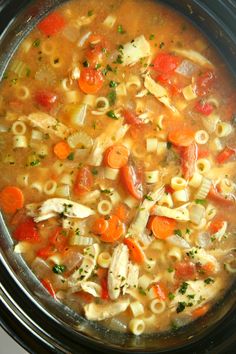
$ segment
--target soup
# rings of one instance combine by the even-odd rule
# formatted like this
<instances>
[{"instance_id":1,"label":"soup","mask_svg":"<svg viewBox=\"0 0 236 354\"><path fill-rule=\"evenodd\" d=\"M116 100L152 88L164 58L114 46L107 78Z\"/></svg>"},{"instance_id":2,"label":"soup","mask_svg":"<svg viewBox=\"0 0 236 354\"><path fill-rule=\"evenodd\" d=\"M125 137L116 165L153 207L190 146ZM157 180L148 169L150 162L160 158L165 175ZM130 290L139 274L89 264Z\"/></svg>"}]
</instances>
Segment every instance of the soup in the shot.
<instances>
[{"instance_id":1,"label":"soup","mask_svg":"<svg viewBox=\"0 0 236 354\"><path fill-rule=\"evenodd\" d=\"M136 334L167 331L178 328L205 315L231 285L236 268L235 261L235 193L236 189L235 134L235 85L211 45L187 20L166 6L152 1L78 1L72 0L58 8L41 21L23 41L11 61L2 79L0 91L0 168L0 206L15 241L14 252L21 253L50 295L69 306L92 321L100 321L109 328Z\"/></svg>"}]
</instances>

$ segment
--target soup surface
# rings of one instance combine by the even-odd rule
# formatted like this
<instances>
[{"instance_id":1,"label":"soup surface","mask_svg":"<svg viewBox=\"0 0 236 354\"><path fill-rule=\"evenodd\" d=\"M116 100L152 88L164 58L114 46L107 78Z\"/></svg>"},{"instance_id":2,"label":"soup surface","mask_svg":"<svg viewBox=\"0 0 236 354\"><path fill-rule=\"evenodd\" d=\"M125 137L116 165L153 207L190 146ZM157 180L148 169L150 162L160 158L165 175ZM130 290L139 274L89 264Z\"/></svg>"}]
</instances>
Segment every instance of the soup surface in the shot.
<instances>
[{"instance_id":1,"label":"soup surface","mask_svg":"<svg viewBox=\"0 0 236 354\"><path fill-rule=\"evenodd\" d=\"M135 334L164 331L176 328L205 315L231 284L235 271L235 194L236 190L235 133L235 87L220 60L205 38L183 17L164 5L148 1L121 0L117 1L74 0L65 4L44 18L21 44L5 72L0 89L0 170L0 205L15 242L15 252L21 253L50 295L81 313L89 320L101 321L110 328Z\"/></svg>"}]
</instances>

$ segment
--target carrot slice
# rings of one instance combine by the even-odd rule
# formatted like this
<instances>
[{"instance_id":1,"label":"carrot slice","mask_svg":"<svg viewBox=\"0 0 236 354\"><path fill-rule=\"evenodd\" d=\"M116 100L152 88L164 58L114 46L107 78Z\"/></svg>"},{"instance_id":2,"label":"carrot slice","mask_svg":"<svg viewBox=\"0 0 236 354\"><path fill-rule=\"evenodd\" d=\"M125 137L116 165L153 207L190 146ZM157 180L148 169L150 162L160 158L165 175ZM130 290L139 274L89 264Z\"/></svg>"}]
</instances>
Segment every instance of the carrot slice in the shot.
<instances>
[{"instance_id":1,"label":"carrot slice","mask_svg":"<svg viewBox=\"0 0 236 354\"><path fill-rule=\"evenodd\" d=\"M84 68L81 73L80 77L78 81L79 86L82 91L87 94L93 94L97 92L102 88L104 80L104 78L101 71L91 68Z\"/></svg>"},{"instance_id":2,"label":"carrot slice","mask_svg":"<svg viewBox=\"0 0 236 354\"><path fill-rule=\"evenodd\" d=\"M202 265L201 269L202 267L202 270L207 274L205 275L210 275L214 273L216 269L214 263L212 262L207 262L206 264Z\"/></svg>"},{"instance_id":3,"label":"carrot slice","mask_svg":"<svg viewBox=\"0 0 236 354\"><path fill-rule=\"evenodd\" d=\"M138 200L142 199L143 195L143 187L140 179L138 176L134 167L130 165L126 165L121 168L120 173L121 180L127 192L131 195L136 199Z\"/></svg>"},{"instance_id":4,"label":"carrot slice","mask_svg":"<svg viewBox=\"0 0 236 354\"><path fill-rule=\"evenodd\" d=\"M235 156L235 149L232 149L228 147L225 147L216 157L216 159L217 163L222 164L229 160L234 154Z\"/></svg>"},{"instance_id":5,"label":"carrot slice","mask_svg":"<svg viewBox=\"0 0 236 354\"><path fill-rule=\"evenodd\" d=\"M209 310L210 307L209 304L204 304L204 305L196 309L192 312L192 316L195 318L201 317L205 315Z\"/></svg>"},{"instance_id":6,"label":"carrot slice","mask_svg":"<svg viewBox=\"0 0 236 354\"><path fill-rule=\"evenodd\" d=\"M189 179L192 177L195 170L195 165L197 161L198 157L198 145L195 143L193 143L186 147L181 148L180 157L181 155L181 164L183 175L185 179Z\"/></svg>"},{"instance_id":7,"label":"carrot slice","mask_svg":"<svg viewBox=\"0 0 236 354\"><path fill-rule=\"evenodd\" d=\"M129 155L129 150L123 145L119 144L108 148L105 152L104 157L104 162L105 166L116 169L119 169L127 164Z\"/></svg>"},{"instance_id":8,"label":"carrot slice","mask_svg":"<svg viewBox=\"0 0 236 354\"><path fill-rule=\"evenodd\" d=\"M176 228L176 224L177 224L175 220L162 216L151 216L148 223L147 228L152 231L152 232L156 238L163 239L165 239L170 236L173 235L174 231Z\"/></svg>"},{"instance_id":9,"label":"carrot slice","mask_svg":"<svg viewBox=\"0 0 236 354\"><path fill-rule=\"evenodd\" d=\"M123 222L127 222L129 217L129 211L126 205L121 203L121 204L118 205L114 210L114 214Z\"/></svg>"},{"instance_id":10,"label":"carrot slice","mask_svg":"<svg viewBox=\"0 0 236 354\"><path fill-rule=\"evenodd\" d=\"M211 200L213 202L217 204L220 204L225 207L232 207L236 205L235 200L233 199L227 199L222 195L218 192L214 186L211 186L209 193L208 192L207 198Z\"/></svg>"},{"instance_id":11,"label":"carrot slice","mask_svg":"<svg viewBox=\"0 0 236 354\"><path fill-rule=\"evenodd\" d=\"M14 213L19 209L23 208L24 202L24 196L22 192L18 187L14 186L8 186L4 188L3 188L1 192L0 193L0 208L6 213Z\"/></svg>"},{"instance_id":12,"label":"carrot slice","mask_svg":"<svg viewBox=\"0 0 236 354\"><path fill-rule=\"evenodd\" d=\"M131 238L128 238L124 239L124 244L126 244L129 249L130 253L131 260L139 264L142 264L144 261L144 254L141 248L135 240Z\"/></svg>"},{"instance_id":13,"label":"carrot slice","mask_svg":"<svg viewBox=\"0 0 236 354\"><path fill-rule=\"evenodd\" d=\"M97 235L101 235L105 233L108 228L108 220L104 220L106 219L103 217L99 217L101 218L96 219L92 227L92 232Z\"/></svg>"},{"instance_id":14,"label":"carrot slice","mask_svg":"<svg viewBox=\"0 0 236 354\"><path fill-rule=\"evenodd\" d=\"M220 218L215 218L217 219L213 219L211 222L209 229L212 234L216 233L217 232L221 229L224 224L224 220Z\"/></svg>"},{"instance_id":15,"label":"carrot slice","mask_svg":"<svg viewBox=\"0 0 236 354\"><path fill-rule=\"evenodd\" d=\"M111 215L109 220L108 221L108 227L104 234L100 237L101 241L109 243L112 243L118 240L124 233L125 229L124 225L119 219L116 215Z\"/></svg>"},{"instance_id":16,"label":"carrot slice","mask_svg":"<svg viewBox=\"0 0 236 354\"><path fill-rule=\"evenodd\" d=\"M59 159L63 160L67 158L71 152L71 149L67 142L63 141L61 141L54 145L53 149L54 153Z\"/></svg>"},{"instance_id":17,"label":"carrot slice","mask_svg":"<svg viewBox=\"0 0 236 354\"><path fill-rule=\"evenodd\" d=\"M187 127L181 127L181 129L177 130L171 130L168 135L168 140L175 145L178 146L189 147L187 146L191 145L194 140L194 134L195 134L193 130Z\"/></svg>"}]
</instances>

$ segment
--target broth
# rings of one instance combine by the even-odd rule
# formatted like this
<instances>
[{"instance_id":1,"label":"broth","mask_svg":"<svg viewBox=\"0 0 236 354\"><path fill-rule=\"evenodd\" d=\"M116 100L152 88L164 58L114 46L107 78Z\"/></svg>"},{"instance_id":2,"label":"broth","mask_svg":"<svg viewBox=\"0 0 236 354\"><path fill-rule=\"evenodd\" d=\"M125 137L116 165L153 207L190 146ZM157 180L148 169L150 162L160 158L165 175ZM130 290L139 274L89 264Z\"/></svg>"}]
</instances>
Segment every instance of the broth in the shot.
<instances>
[{"instance_id":1,"label":"broth","mask_svg":"<svg viewBox=\"0 0 236 354\"><path fill-rule=\"evenodd\" d=\"M15 252L21 253L48 292L58 301L62 301L90 320L101 321L108 327L138 335L175 329L205 315L231 285L235 271L235 195L236 191L235 132L235 85L221 60L204 36L183 17L166 6L152 1L124 0L116 1L72 0L50 13L22 42L5 73L0 88L0 169L0 205L16 243Z\"/></svg>"}]
</instances>

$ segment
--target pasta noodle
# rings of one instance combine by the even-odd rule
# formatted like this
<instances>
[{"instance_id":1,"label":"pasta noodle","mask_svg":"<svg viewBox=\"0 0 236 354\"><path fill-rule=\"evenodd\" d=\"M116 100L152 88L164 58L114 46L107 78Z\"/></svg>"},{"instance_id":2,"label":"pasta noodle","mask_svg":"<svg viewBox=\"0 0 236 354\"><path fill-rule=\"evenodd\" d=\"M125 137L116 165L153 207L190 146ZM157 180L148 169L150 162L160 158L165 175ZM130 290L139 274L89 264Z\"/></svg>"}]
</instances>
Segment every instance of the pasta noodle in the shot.
<instances>
[{"instance_id":1,"label":"pasta noodle","mask_svg":"<svg viewBox=\"0 0 236 354\"><path fill-rule=\"evenodd\" d=\"M159 314L164 312L166 307L166 303L163 301L157 300L159 299L155 299L151 301L149 306L151 311L155 314Z\"/></svg>"},{"instance_id":2,"label":"pasta noodle","mask_svg":"<svg viewBox=\"0 0 236 354\"><path fill-rule=\"evenodd\" d=\"M171 182L171 187L176 191L182 190L183 189L187 186L187 182L184 178L178 177L172 177Z\"/></svg>"},{"instance_id":3,"label":"pasta noodle","mask_svg":"<svg viewBox=\"0 0 236 354\"><path fill-rule=\"evenodd\" d=\"M231 134L233 129L231 124L226 122L220 122L217 124L216 131L216 135L219 137L225 137Z\"/></svg>"},{"instance_id":4,"label":"pasta noodle","mask_svg":"<svg viewBox=\"0 0 236 354\"><path fill-rule=\"evenodd\" d=\"M15 135L13 138L13 147L14 149L21 148L27 148L28 146L27 140L26 136L22 135Z\"/></svg>"},{"instance_id":5,"label":"pasta noodle","mask_svg":"<svg viewBox=\"0 0 236 354\"><path fill-rule=\"evenodd\" d=\"M16 89L16 94L17 98L21 99L19 100L23 100L23 101L28 99L29 97L30 99L30 93L29 89L25 86L18 86Z\"/></svg>"},{"instance_id":6,"label":"pasta noodle","mask_svg":"<svg viewBox=\"0 0 236 354\"><path fill-rule=\"evenodd\" d=\"M137 317L143 314L144 312L144 308L143 306L140 302L136 301L134 303L133 301L130 305L130 308L134 317Z\"/></svg>"},{"instance_id":7,"label":"pasta noodle","mask_svg":"<svg viewBox=\"0 0 236 354\"><path fill-rule=\"evenodd\" d=\"M144 332L145 328L145 324L143 320L139 319L134 319L136 318L132 319L129 323L129 328L132 334L133 333L135 335L140 335Z\"/></svg>"},{"instance_id":8,"label":"pasta noodle","mask_svg":"<svg viewBox=\"0 0 236 354\"><path fill-rule=\"evenodd\" d=\"M174 262L183 260L182 259L182 254L180 249L176 247L173 247L168 251L167 256L168 257Z\"/></svg>"},{"instance_id":9,"label":"pasta noodle","mask_svg":"<svg viewBox=\"0 0 236 354\"><path fill-rule=\"evenodd\" d=\"M110 213L112 209L112 205L110 201L106 200L101 200L98 204L97 208L98 212L102 215L106 215L110 214Z\"/></svg>"},{"instance_id":10,"label":"pasta noodle","mask_svg":"<svg viewBox=\"0 0 236 354\"><path fill-rule=\"evenodd\" d=\"M195 135L195 139L196 143L201 144L199 145L203 145L207 143L209 139L209 137L208 133L204 130L200 130L196 132Z\"/></svg>"},{"instance_id":11,"label":"pasta noodle","mask_svg":"<svg viewBox=\"0 0 236 354\"><path fill-rule=\"evenodd\" d=\"M202 174L206 174L210 169L211 168L211 164L209 160L205 158L201 158L200 160L199 158L196 164L196 166L197 172L198 172Z\"/></svg>"},{"instance_id":12,"label":"pasta noodle","mask_svg":"<svg viewBox=\"0 0 236 354\"><path fill-rule=\"evenodd\" d=\"M26 129L26 124L24 122L20 121L15 121L12 125L12 133L15 135L25 135L27 128Z\"/></svg>"},{"instance_id":13,"label":"pasta noodle","mask_svg":"<svg viewBox=\"0 0 236 354\"><path fill-rule=\"evenodd\" d=\"M116 180L119 174L119 170L118 169L108 168L110 167L105 167L104 170L104 177L110 180Z\"/></svg>"},{"instance_id":14,"label":"pasta noodle","mask_svg":"<svg viewBox=\"0 0 236 354\"><path fill-rule=\"evenodd\" d=\"M154 184L158 182L159 176L159 171L157 170L153 171L151 171L145 172L145 179L148 184Z\"/></svg>"},{"instance_id":15,"label":"pasta noodle","mask_svg":"<svg viewBox=\"0 0 236 354\"><path fill-rule=\"evenodd\" d=\"M49 180L44 184L43 188L43 192L48 195L52 195L55 194L57 187L57 183L53 180Z\"/></svg>"},{"instance_id":16,"label":"pasta noodle","mask_svg":"<svg viewBox=\"0 0 236 354\"><path fill-rule=\"evenodd\" d=\"M98 257L98 258L97 262L100 267L105 268L109 268L109 267L111 260L111 254L110 256L109 252L101 252Z\"/></svg>"}]
</instances>

